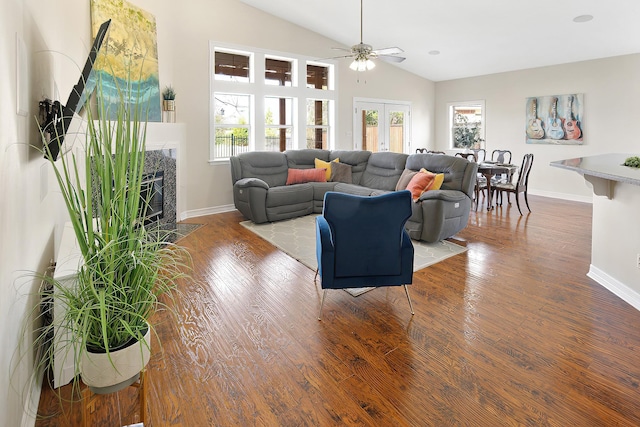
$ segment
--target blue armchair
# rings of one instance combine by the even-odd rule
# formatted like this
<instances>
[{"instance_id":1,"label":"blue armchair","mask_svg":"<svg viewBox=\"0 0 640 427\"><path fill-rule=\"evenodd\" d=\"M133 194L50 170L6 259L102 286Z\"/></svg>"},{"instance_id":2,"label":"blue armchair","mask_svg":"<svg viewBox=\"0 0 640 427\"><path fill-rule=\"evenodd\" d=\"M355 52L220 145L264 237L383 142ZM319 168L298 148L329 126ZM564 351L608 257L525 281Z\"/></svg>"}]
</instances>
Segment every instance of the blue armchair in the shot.
<instances>
[{"instance_id":1,"label":"blue armchair","mask_svg":"<svg viewBox=\"0 0 640 427\"><path fill-rule=\"evenodd\" d=\"M323 293L318 319L320 320L327 289L392 286L404 286L412 315L414 312L407 285L412 283L413 271L414 249L410 238L404 227L411 214L411 193L407 191L399 191L377 196L367 197L334 192L327 192L324 199L323 215L316 217L316 248L318 267Z\"/></svg>"}]
</instances>

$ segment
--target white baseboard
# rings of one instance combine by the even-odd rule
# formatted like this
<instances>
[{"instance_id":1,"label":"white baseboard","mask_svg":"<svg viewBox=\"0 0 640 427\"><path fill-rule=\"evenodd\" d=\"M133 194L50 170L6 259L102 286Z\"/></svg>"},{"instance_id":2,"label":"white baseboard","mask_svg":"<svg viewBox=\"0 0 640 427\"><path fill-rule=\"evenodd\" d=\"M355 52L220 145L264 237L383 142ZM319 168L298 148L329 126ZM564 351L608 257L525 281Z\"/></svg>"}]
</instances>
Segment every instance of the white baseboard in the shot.
<instances>
[{"instance_id":1,"label":"white baseboard","mask_svg":"<svg viewBox=\"0 0 640 427\"><path fill-rule=\"evenodd\" d=\"M542 191L532 189L528 191L528 194L546 197L565 200L572 201L582 202L592 204L593 202L593 196L584 196L572 194L551 192L547 191Z\"/></svg>"},{"instance_id":2,"label":"white baseboard","mask_svg":"<svg viewBox=\"0 0 640 427\"><path fill-rule=\"evenodd\" d=\"M635 308L640 311L640 296L637 292L593 265L591 265L588 274L586 275Z\"/></svg>"},{"instance_id":3,"label":"white baseboard","mask_svg":"<svg viewBox=\"0 0 640 427\"><path fill-rule=\"evenodd\" d=\"M43 375L31 375L29 383L27 393L25 393L25 400L23 403L23 413L20 427L33 427L35 426L43 379Z\"/></svg>"},{"instance_id":4,"label":"white baseboard","mask_svg":"<svg viewBox=\"0 0 640 427\"><path fill-rule=\"evenodd\" d=\"M233 211L237 208L232 204L228 204L230 205L225 205L200 209L192 210L181 213L180 218L181 221L186 219L203 216Z\"/></svg>"}]
</instances>

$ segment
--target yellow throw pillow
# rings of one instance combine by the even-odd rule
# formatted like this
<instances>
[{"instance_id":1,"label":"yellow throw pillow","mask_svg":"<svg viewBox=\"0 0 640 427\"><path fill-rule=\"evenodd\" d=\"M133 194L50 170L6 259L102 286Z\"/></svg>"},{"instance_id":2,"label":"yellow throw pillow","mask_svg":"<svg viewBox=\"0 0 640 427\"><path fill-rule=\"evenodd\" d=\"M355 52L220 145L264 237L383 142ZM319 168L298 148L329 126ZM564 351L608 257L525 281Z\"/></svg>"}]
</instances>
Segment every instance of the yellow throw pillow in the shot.
<instances>
[{"instance_id":1,"label":"yellow throw pillow","mask_svg":"<svg viewBox=\"0 0 640 427\"><path fill-rule=\"evenodd\" d=\"M326 171L326 181L330 181L331 177L331 162L328 162L315 158L314 162L315 168L320 169L325 169ZM332 161L333 162L339 162L339 158L336 158L336 159Z\"/></svg>"},{"instance_id":2,"label":"yellow throw pillow","mask_svg":"<svg viewBox=\"0 0 640 427\"><path fill-rule=\"evenodd\" d=\"M432 184L428 189L429 190L439 190L444 180L444 175L445 174L441 173L440 174L436 174L436 176L433 183ZM433 173L431 172L430 172L424 168L423 168L419 171L422 172L426 172Z\"/></svg>"}]
</instances>

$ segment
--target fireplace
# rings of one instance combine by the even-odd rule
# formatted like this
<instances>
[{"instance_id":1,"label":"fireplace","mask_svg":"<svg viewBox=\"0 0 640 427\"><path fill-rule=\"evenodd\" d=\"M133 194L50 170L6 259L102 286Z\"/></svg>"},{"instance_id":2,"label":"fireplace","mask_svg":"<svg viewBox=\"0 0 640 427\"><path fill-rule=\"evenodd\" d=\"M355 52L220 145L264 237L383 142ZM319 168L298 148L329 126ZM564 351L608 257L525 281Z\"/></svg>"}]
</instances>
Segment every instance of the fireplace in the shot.
<instances>
[{"instance_id":1,"label":"fireplace","mask_svg":"<svg viewBox=\"0 0 640 427\"><path fill-rule=\"evenodd\" d=\"M144 174L142 179L140 193L141 203L140 210L140 217L144 219L144 224L147 225L154 223L160 220L164 217L164 171L156 171L156 172Z\"/></svg>"}]
</instances>

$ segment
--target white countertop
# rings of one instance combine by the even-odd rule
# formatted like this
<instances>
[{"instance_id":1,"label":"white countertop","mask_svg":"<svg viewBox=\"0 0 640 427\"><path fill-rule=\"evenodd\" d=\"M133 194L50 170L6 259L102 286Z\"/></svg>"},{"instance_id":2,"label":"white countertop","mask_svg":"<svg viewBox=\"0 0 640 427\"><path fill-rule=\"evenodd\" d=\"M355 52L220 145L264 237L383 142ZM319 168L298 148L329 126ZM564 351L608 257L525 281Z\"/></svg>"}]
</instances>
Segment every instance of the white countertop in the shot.
<instances>
[{"instance_id":1,"label":"white countertop","mask_svg":"<svg viewBox=\"0 0 640 427\"><path fill-rule=\"evenodd\" d=\"M637 154L610 153L599 155L561 160L551 162L550 165L556 167L575 171L583 175L592 176L612 181L615 181L640 186L640 168L636 168L623 166L624 161L629 157L636 156Z\"/></svg>"}]
</instances>

